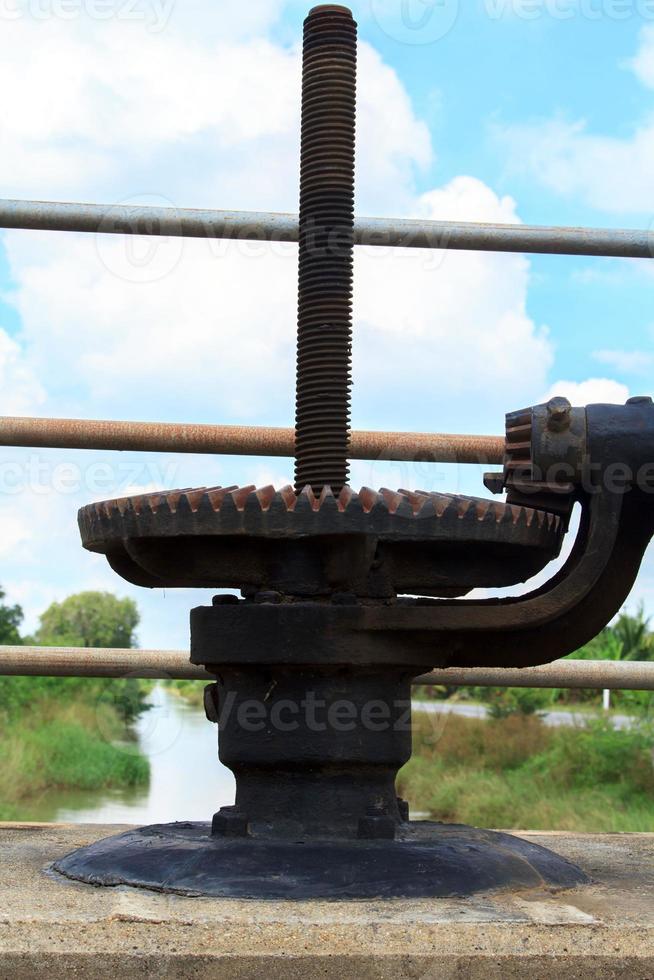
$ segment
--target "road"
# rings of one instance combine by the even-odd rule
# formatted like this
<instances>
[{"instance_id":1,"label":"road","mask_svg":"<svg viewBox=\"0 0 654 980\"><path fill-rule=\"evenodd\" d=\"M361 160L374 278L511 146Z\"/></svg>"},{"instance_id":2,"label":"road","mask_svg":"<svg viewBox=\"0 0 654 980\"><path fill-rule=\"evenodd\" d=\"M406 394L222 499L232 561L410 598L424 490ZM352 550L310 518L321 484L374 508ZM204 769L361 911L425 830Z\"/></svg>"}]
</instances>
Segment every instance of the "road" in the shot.
<instances>
[{"instance_id":1,"label":"road","mask_svg":"<svg viewBox=\"0 0 654 980\"><path fill-rule=\"evenodd\" d=\"M467 702L431 701L413 700L412 705L413 711L422 711L432 713L452 713L464 717L482 719L488 717L488 710L486 706ZM566 725L581 725L587 719L601 716L600 712L560 710L539 711L538 714L546 725L554 727ZM615 728L622 729L627 728L632 724L633 720L629 715L610 713L610 718Z\"/></svg>"}]
</instances>

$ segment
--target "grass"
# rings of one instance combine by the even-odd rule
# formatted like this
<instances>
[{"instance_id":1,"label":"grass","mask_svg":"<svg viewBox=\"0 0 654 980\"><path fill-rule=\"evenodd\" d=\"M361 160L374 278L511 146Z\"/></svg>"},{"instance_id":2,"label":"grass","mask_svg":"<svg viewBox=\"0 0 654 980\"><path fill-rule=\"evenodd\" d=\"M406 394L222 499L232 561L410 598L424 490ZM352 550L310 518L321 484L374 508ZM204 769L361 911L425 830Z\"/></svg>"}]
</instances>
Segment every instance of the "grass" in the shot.
<instances>
[{"instance_id":1,"label":"grass","mask_svg":"<svg viewBox=\"0 0 654 980\"><path fill-rule=\"evenodd\" d=\"M120 706L126 692L117 688L117 699L112 702L110 686L67 684L59 681L59 687L50 683L47 697L38 684L33 686L33 697L27 705L23 697L23 684L3 684L0 693L4 695L0 707L0 819L19 819L24 804L49 791L59 789L98 789L146 784L149 777L149 763L130 742L129 722ZM6 679L21 682L24 678Z\"/></svg>"},{"instance_id":2,"label":"grass","mask_svg":"<svg viewBox=\"0 0 654 980\"><path fill-rule=\"evenodd\" d=\"M506 710L527 707L524 698L508 699L503 691L498 692L496 717L483 720L445 714L414 713L414 756L398 776L398 792L409 801L413 810L427 812L433 819L491 827L595 832L650 831L654 826L654 729L645 722L630 731L616 731L605 717L580 718L578 725L549 728L536 715ZM193 705L201 705L204 686L193 681L170 681L170 690ZM593 708L584 702L573 707Z\"/></svg>"},{"instance_id":3,"label":"grass","mask_svg":"<svg viewBox=\"0 0 654 980\"><path fill-rule=\"evenodd\" d=\"M172 681L164 682L169 691L189 704L199 707L203 707L204 701L204 692L206 685L194 680L176 680Z\"/></svg>"},{"instance_id":4,"label":"grass","mask_svg":"<svg viewBox=\"0 0 654 980\"><path fill-rule=\"evenodd\" d=\"M414 756L401 772L398 781L399 793L408 799L413 809L428 812L432 819L491 827L598 832L629 831L650 831L654 825L654 734L645 727L627 731L615 731L607 721L596 721L580 726L547 729L537 717L518 715L488 721L451 716L428 716L415 714Z\"/></svg>"}]
</instances>

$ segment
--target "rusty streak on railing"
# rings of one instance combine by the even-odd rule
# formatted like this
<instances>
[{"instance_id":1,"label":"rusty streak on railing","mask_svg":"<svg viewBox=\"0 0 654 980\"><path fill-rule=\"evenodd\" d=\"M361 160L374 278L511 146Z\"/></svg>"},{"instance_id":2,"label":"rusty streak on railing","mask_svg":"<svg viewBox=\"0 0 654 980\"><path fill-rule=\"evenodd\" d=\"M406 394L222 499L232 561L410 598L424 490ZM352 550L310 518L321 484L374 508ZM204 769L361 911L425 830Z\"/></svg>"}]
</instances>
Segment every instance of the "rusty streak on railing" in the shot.
<instances>
[{"instance_id":1,"label":"rusty streak on railing","mask_svg":"<svg viewBox=\"0 0 654 980\"><path fill-rule=\"evenodd\" d=\"M288 457L294 456L294 429L249 426L13 417L0 417L0 445L25 447L163 452ZM502 464L505 440L492 436L371 431L352 431L349 459Z\"/></svg>"},{"instance_id":2,"label":"rusty streak on railing","mask_svg":"<svg viewBox=\"0 0 654 980\"><path fill-rule=\"evenodd\" d=\"M130 649L0 646L0 675L19 676L82 676L93 677L212 680L216 679L201 667L192 665L187 651ZM435 670L416 679L415 683L421 685L527 687L550 688L578 688L632 690L654 690L654 661L595 661L567 659L542 666L522 669L504 668L452 668Z\"/></svg>"}]
</instances>

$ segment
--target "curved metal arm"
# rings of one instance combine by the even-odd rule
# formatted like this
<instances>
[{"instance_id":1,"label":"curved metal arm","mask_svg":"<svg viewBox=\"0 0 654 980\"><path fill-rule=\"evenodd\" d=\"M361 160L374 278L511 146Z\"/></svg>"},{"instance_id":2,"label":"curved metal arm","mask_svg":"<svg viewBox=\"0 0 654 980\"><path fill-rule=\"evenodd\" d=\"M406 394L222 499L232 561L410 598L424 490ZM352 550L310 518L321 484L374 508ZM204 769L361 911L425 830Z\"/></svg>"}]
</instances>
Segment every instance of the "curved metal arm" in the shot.
<instances>
[{"instance_id":1,"label":"curved metal arm","mask_svg":"<svg viewBox=\"0 0 654 980\"><path fill-rule=\"evenodd\" d=\"M439 653L434 658L443 665L524 667L550 662L575 650L596 635L619 610L631 590L648 544L654 533L654 510L651 499L636 490L624 494L600 492L587 502L580 532L571 556L556 576L541 588L518 598L488 600L422 601L383 611L366 610L365 631L385 630L402 635L409 650L420 649L426 643Z\"/></svg>"}]
</instances>

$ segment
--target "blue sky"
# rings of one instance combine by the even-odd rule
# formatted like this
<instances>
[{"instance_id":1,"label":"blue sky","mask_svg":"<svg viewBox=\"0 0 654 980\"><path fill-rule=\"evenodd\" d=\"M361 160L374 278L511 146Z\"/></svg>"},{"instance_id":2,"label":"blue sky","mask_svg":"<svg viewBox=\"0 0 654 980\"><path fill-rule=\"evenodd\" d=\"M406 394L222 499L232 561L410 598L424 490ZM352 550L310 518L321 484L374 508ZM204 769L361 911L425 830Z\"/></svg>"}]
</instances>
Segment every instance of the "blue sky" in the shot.
<instances>
[{"instance_id":1,"label":"blue sky","mask_svg":"<svg viewBox=\"0 0 654 980\"><path fill-rule=\"evenodd\" d=\"M650 228L654 214L654 1L628 0L364 0L352 5L360 26L358 213L537 223ZM13 96L3 108L0 177L5 197L279 210L297 209L299 45L305 4L255 0L245 5L205 0L8 0L0 5L0 82ZM0 412L8 414L287 424L292 421L296 256L293 246L251 248L194 242L133 240L6 231L0 250ZM647 261L454 253L375 253L360 249L356 262L353 422L356 427L500 433L505 412L561 391L579 403L652 393L654 268ZM81 504L135 490L176 485L283 482L291 475L291 461L150 456L5 449L0 451L0 580L11 598L23 604L30 629L49 602L84 588L107 588L136 597L144 615L139 638L144 646L184 646L187 642L187 611L208 593L147 593L125 585L79 545L74 515ZM353 467L353 483L418 486L483 493L476 469L358 464ZM654 572L648 559L634 594L654 613Z\"/></svg>"}]
</instances>

